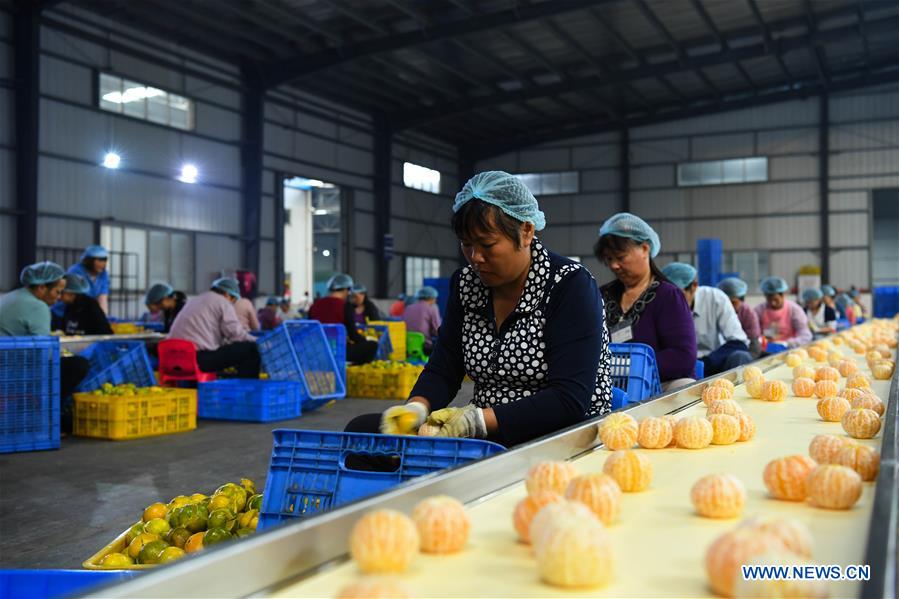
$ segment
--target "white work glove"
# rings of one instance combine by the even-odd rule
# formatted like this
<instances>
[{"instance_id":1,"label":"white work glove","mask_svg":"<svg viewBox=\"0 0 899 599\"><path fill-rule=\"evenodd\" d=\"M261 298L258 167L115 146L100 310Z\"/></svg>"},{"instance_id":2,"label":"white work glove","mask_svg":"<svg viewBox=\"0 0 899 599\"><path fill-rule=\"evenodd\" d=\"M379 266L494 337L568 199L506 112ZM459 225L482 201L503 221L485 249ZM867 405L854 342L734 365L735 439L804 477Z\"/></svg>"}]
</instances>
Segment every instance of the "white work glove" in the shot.
<instances>
[{"instance_id":1,"label":"white work glove","mask_svg":"<svg viewBox=\"0 0 899 599\"><path fill-rule=\"evenodd\" d=\"M380 430L382 434L397 435L413 435L425 421L429 412L425 405L414 400L403 405L390 407L382 413L380 425Z\"/></svg>"},{"instance_id":2,"label":"white work glove","mask_svg":"<svg viewBox=\"0 0 899 599\"><path fill-rule=\"evenodd\" d=\"M446 408L432 412L427 419L427 425L439 428L435 436L444 437L481 439L487 439L487 430L483 410L471 404L462 408Z\"/></svg>"}]
</instances>

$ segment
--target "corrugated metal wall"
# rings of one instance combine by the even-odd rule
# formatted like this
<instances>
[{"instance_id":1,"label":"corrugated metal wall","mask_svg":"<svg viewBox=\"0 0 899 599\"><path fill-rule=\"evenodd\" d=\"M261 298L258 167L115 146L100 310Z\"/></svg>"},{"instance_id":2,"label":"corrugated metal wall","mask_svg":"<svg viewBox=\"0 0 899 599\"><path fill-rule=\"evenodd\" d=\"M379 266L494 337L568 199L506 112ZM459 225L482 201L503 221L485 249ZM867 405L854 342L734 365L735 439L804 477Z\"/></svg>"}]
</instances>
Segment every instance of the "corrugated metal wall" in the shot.
<instances>
[{"instance_id":1,"label":"corrugated metal wall","mask_svg":"<svg viewBox=\"0 0 899 599\"><path fill-rule=\"evenodd\" d=\"M16 241L16 223L12 211L15 207L14 150L15 139L14 120L14 89L12 55L12 21L10 15L0 11L0 285L16 279L14 264Z\"/></svg>"}]
</instances>

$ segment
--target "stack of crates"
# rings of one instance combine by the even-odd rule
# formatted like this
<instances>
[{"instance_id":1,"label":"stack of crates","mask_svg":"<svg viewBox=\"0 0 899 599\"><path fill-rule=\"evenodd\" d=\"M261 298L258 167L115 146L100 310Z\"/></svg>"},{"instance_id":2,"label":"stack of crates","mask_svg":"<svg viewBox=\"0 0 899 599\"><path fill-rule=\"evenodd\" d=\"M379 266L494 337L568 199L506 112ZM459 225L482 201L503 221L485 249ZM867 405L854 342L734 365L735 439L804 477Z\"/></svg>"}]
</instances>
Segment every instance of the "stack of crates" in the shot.
<instances>
[{"instance_id":1,"label":"stack of crates","mask_svg":"<svg viewBox=\"0 0 899 599\"><path fill-rule=\"evenodd\" d=\"M699 285L714 287L720 280L722 256L722 241L719 239L699 239L697 242L697 261L698 279Z\"/></svg>"},{"instance_id":2,"label":"stack of crates","mask_svg":"<svg viewBox=\"0 0 899 599\"><path fill-rule=\"evenodd\" d=\"M424 367L407 363L395 362L377 361L361 366L351 366L347 368L347 393L350 397L380 399L399 399L403 400L408 398Z\"/></svg>"},{"instance_id":3,"label":"stack of crates","mask_svg":"<svg viewBox=\"0 0 899 599\"><path fill-rule=\"evenodd\" d=\"M90 370L77 389L81 392L90 392L100 388L105 384L117 385L128 384L133 384L138 387L151 387L156 385L155 375L144 343L139 341L103 341L92 344L80 354L90 361Z\"/></svg>"},{"instance_id":4,"label":"stack of crates","mask_svg":"<svg viewBox=\"0 0 899 599\"><path fill-rule=\"evenodd\" d=\"M60 416L59 377L60 365L59 342L56 337L0 337L0 454L7 453L51 449L58 449L60 445Z\"/></svg>"},{"instance_id":5,"label":"stack of crates","mask_svg":"<svg viewBox=\"0 0 899 599\"><path fill-rule=\"evenodd\" d=\"M191 389L154 387L148 388L138 388L128 395L105 395L102 389L86 393L74 393L74 435L79 436L112 440L128 440L190 431L196 429L197 409L197 390Z\"/></svg>"},{"instance_id":6,"label":"stack of crates","mask_svg":"<svg viewBox=\"0 0 899 599\"><path fill-rule=\"evenodd\" d=\"M384 358L393 361L402 361L406 360L406 325L404 321L370 321L368 324L378 326L386 326L389 334L391 349L389 356Z\"/></svg>"},{"instance_id":7,"label":"stack of crates","mask_svg":"<svg viewBox=\"0 0 899 599\"><path fill-rule=\"evenodd\" d=\"M899 287L894 286L892 287L878 287L873 290L873 316L876 318L893 318L899 311Z\"/></svg>"}]
</instances>

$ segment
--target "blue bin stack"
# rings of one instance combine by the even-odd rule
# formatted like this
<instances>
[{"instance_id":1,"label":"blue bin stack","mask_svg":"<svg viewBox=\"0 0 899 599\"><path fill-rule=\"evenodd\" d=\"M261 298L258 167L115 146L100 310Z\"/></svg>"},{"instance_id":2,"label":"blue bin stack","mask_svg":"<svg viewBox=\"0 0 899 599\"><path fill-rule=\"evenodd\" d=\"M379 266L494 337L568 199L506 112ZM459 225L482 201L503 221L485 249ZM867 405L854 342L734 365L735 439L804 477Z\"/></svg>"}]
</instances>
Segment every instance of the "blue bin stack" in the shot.
<instances>
[{"instance_id":1,"label":"blue bin stack","mask_svg":"<svg viewBox=\"0 0 899 599\"><path fill-rule=\"evenodd\" d=\"M114 385L127 384L133 384L139 387L147 387L156 385L155 375L144 343L140 341L103 341L92 344L80 354L90 361L90 369L87 375L78 388L78 392L90 392L100 388L107 383Z\"/></svg>"},{"instance_id":2,"label":"blue bin stack","mask_svg":"<svg viewBox=\"0 0 899 599\"><path fill-rule=\"evenodd\" d=\"M0 453L7 453L60 448L59 341L54 337L0 337Z\"/></svg>"},{"instance_id":3,"label":"blue bin stack","mask_svg":"<svg viewBox=\"0 0 899 599\"><path fill-rule=\"evenodd\" d=\"M708 286L715 286L720 281L721 273L722 251L722 241L719 239L699 239L697 242L697 261L698 279L699 285Z\"/></svg>"},{"instance_id":4,"label":"blue bin stack","mask_svg":"<svg viewBox=\"0 0 899 599\"><path fill-rule=\"evenodd\" d=\"M876 318L893 318L899 311L899 287L894 286L888 287L878 287L873 290L873 316Z\"/></svg>"}]
</instances>

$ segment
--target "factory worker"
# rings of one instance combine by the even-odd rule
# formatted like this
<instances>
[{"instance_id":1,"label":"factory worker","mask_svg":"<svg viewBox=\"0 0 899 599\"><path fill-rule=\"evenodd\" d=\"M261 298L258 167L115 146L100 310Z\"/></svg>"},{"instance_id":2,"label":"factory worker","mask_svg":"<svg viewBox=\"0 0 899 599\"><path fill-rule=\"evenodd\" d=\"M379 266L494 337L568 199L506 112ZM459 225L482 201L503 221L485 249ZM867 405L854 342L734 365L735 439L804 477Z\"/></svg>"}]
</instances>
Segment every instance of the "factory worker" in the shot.
<instances>
[{"instance_id":1,"label":"factory worker","mask_svg":"<svg viewBox=\"0 0 899 599\"><path fill-rule=\"evenodd\" d=\"M752 362L752 357L748 351L748 339L726 294L717 288L698 285L697 270L690 264L675 262L665 266L661 271L669 281L681 289L692 311L697 343L697 355L704 364L705 375L713 375Z\"/></svg>"},{"instance_id":2,"label":"factory worker","mask_svg":"<svg viewBox=\"0 0 899 599\"><path fill-rule=\"evenodd\" d=\"M167 283L156 283L149 288L145 295L144 301L147 308L151 314L161 314L161 318L164 325L163 332L167 333L170 332L172 324L180 311L186 303L186 297L184 293L176 291Z\"/></svg>"},{"instance_id":3,"label":"factory worker","mask_svg":"<svg viewBox=\"0 0 899 599\"><path fill-rule=\"evenodd\" d=\"M267 331L277 328L281 322L279 314L280 310L281 298L276 296L269 296L266 301L266 305L258 311L257 316L262 330Z\"/></svg>"},{"instance_id":4,"label":"factory worker","mask_svg":"<svg viewBox=\"0 0 899 599\"><path fill-rule=\"evenodd\" d=\"M345 316L349 321L355 323L356 326L364 328L367 322L383 320L383 316L377 307L368 296L368 289L363 285L355 284L352 288L345 306L347 313Z\"/></svg>"},{"instance_id":5,"label":"factory worker","mask_svg":"<svg viewBox=\"0 0 899 599\"><path fill-rule=\"evenodd\" d=\"M315 301L309 309L309 318L325 324L344 324L347 334L347 347L346 357L348 362L359 365L369 363L374 360L378 347L377 342L366 339L358 332L356 324L350 315L347 306L354 283L350 275L339 273L331 277L327 283L328 295Z\"/></svg>"},{"instance_id":6,"label":"factory worker","mask_svg":"<svg viewBox=\"0 0 899 599\"><path fill-rule=\"evenodd\" d=\"M849 295L845 293L839 293L835 299L835 305L838 312L844 319L849 321L850 326L855 325L857 321L857 315L855 305Z\"/></svg>"},{"instance_id":7,"label":"factory worker","mask_svg":"<svg viewBox=\"0 0 899 599\"><path fill-rule=\"evenodd\" d=\"M278 314L280 322L283 322L291 320L297 320L302 318L298 310L292 307L290 297L283 297L279 304L280 313ZM305 303L302 305L305 305L307 311L309 305L308 298L308 294L307 294Z\"/></svg>"},{"instance_id":8,"label":"factory worker","mask_svg":"<svg viewBox=\"0 0 899 599\"><path fill-rule=\"evenodd\" d=\"M435 349L405 405L390 408L382 414L359 416L346 427L348 431L378 431L390 434L414 432L423 422L438 428L437 436L489 439L510 447L610 412L611 399L610 358L601 297L591 273L581 265L548 250L535 235L545 227L545 219L532 192L516 177L501 171L491 171L474 175L456 196L453 208L452 226L468 264L452 275L445 317ZM475 382L472 402L463 407L447 407L456 395L466 374Z\"/></svg>"},{"instance_id":9,"label":"factory worker","mask_svg":"<svg viewBox=\"0 0 899 599\"><path fill-rule=\"evenodd\" d=\"M60 318L54 316L54 330L61 330L67 335L112 335L113 331L98 301L87 294L89 290L89 286L86 280L78 274L69 273L65 275L65 286L60 296L60 300L65 306L64 315Z\"/></svg>"},{"instance_id":10,"label":"factory worker","mask_svg":"<svg viewBox=\"0 0 899 599\"><path fill-rule=\"evenodd\" d=\"M109 312L108 298L109 294L109 274L107 268L109 255L105 247L98 245L91 245L86 248L82 254L80 262L70 267L68 272L84 277L88 284L89 288L85 295L95 298L105 313Z\"/></svg>"},{"instance_id":11,"label":"factory worker","mask_svg":"<svg viewBox=\"0 0 899 599\"><path fill-rule=\"evenodd\" d=\"M806 313L810 328L813 334L822 335L830 334L836 332L836 322L837 318L836 311L824 303L824 296L820 289L814 288L809 288L804 290L801 296Z\"/></svg>"},{"instance_id":12,"label":"factory worker","mask_svg":"<svg viewBox=\"0 0 899 599\"><path fill-rule=\"evenodd\" d=\"M257 312L253 303L250 299L241 296L234 302L234 310L241 325L247 332L256 331L260 331L260 323L257 316Z\"/></svg>"},{"instance_id":13,"label":"factory worker","mask_svg":"<svg viewBox=\"0 0 899 599\"><path fill-rule=\"evenodd\" d=\"M416 293L417 302L405 309L403 316L407 331L422 333L425 337L424 351L428 356L432 352L434 338L438 335L441 324L441 315L437 305L438 293L434 287L424 286Z\"/></svg>"},{"instance_id":14,"label":"factory worker","mask_svg":"<svg viewBox=\"0 0 899 599\"><path fill-rule=\"evenodd\" d=\"M640 217L627 213L620 213L611 217L601 226L599 238L594 247L594 255L611 270L616 280L605 285L601 289L605 306L605 318L613 343L641 343L653 347L663 390L670 390L693 382L696 363L696 336L692 313L682 292L666 279L653 260L661 250L661 242L656 232Z\"/></svg>"},{"instance_id":15,"label":"factory worker","mask_svg":"<svg viewBox=\"0 0 899 599\"><path fill-rule=\"evenodd\" d=\"M238 378L258 378L260 359L256 342L239 321L233 307L241 296L238 281L232 278L220 278L213 282L210 290L188 300L173 322L168 338L192 341L197 349L197 364L203 372L220 372L232 366L236 369Z\"/></svg>"},{"instance_id":16,"label":"factory worker","mask_svg":"<svg viewBox=\"0 0 899 599\"><path fill-rule=\"evenodd\" d=\"M718 283L718 288L727 295L736 313L742 328L749 341L749 352L753 358L758 358L761 353L761 330L757 314L745 303L745 297L748 291L748 285L741 279L734 277L728 277Z\"/></svg>"},{"instance_id":17,"label":"factory worker","mask_svg":"<svg viewBox=\"0 0 899 599\"><path fill-rule=\"evenodd\" d=\"M858 289L854 286L852 286L849 291L848 294L853 303L854 311L857 321L865 316L865 308L861 302L861 295Z\"/></svg>"},{"instance_id":18,"label":"factory worker","mask_svg":"<svg viewBox=\"0 0 899 599\"><path fill-rule=\"evenodd\" d=\"M63 268L53 262L41 262L26 267L21 271L20 280L22 287L0 297L0 336L18 337L39 336L47 336L51 334L51 316L50 307L56 303L66 284ZM59 368L61 408L60 426L63 432L70 432L72 428L72 415L70 395L87 375L90 367L89 361L81 356L60 357Z\"/></svg>"},{"instance_id":19,"label":"factory worker","mask_svg":"<svg viewBox=\"0 0 899 599\"><path fill-rule=\"evenodd\" d=\"M777 277L768 277L761 282L761 290L767 300L755 308L763 334L770 342L774 342L792 347L800 346L812 340L812 335L805 313L801 307L791 300L785 299L784 294L789 291L789 286L784 279Z\"/></svg>"}]
</instances>

